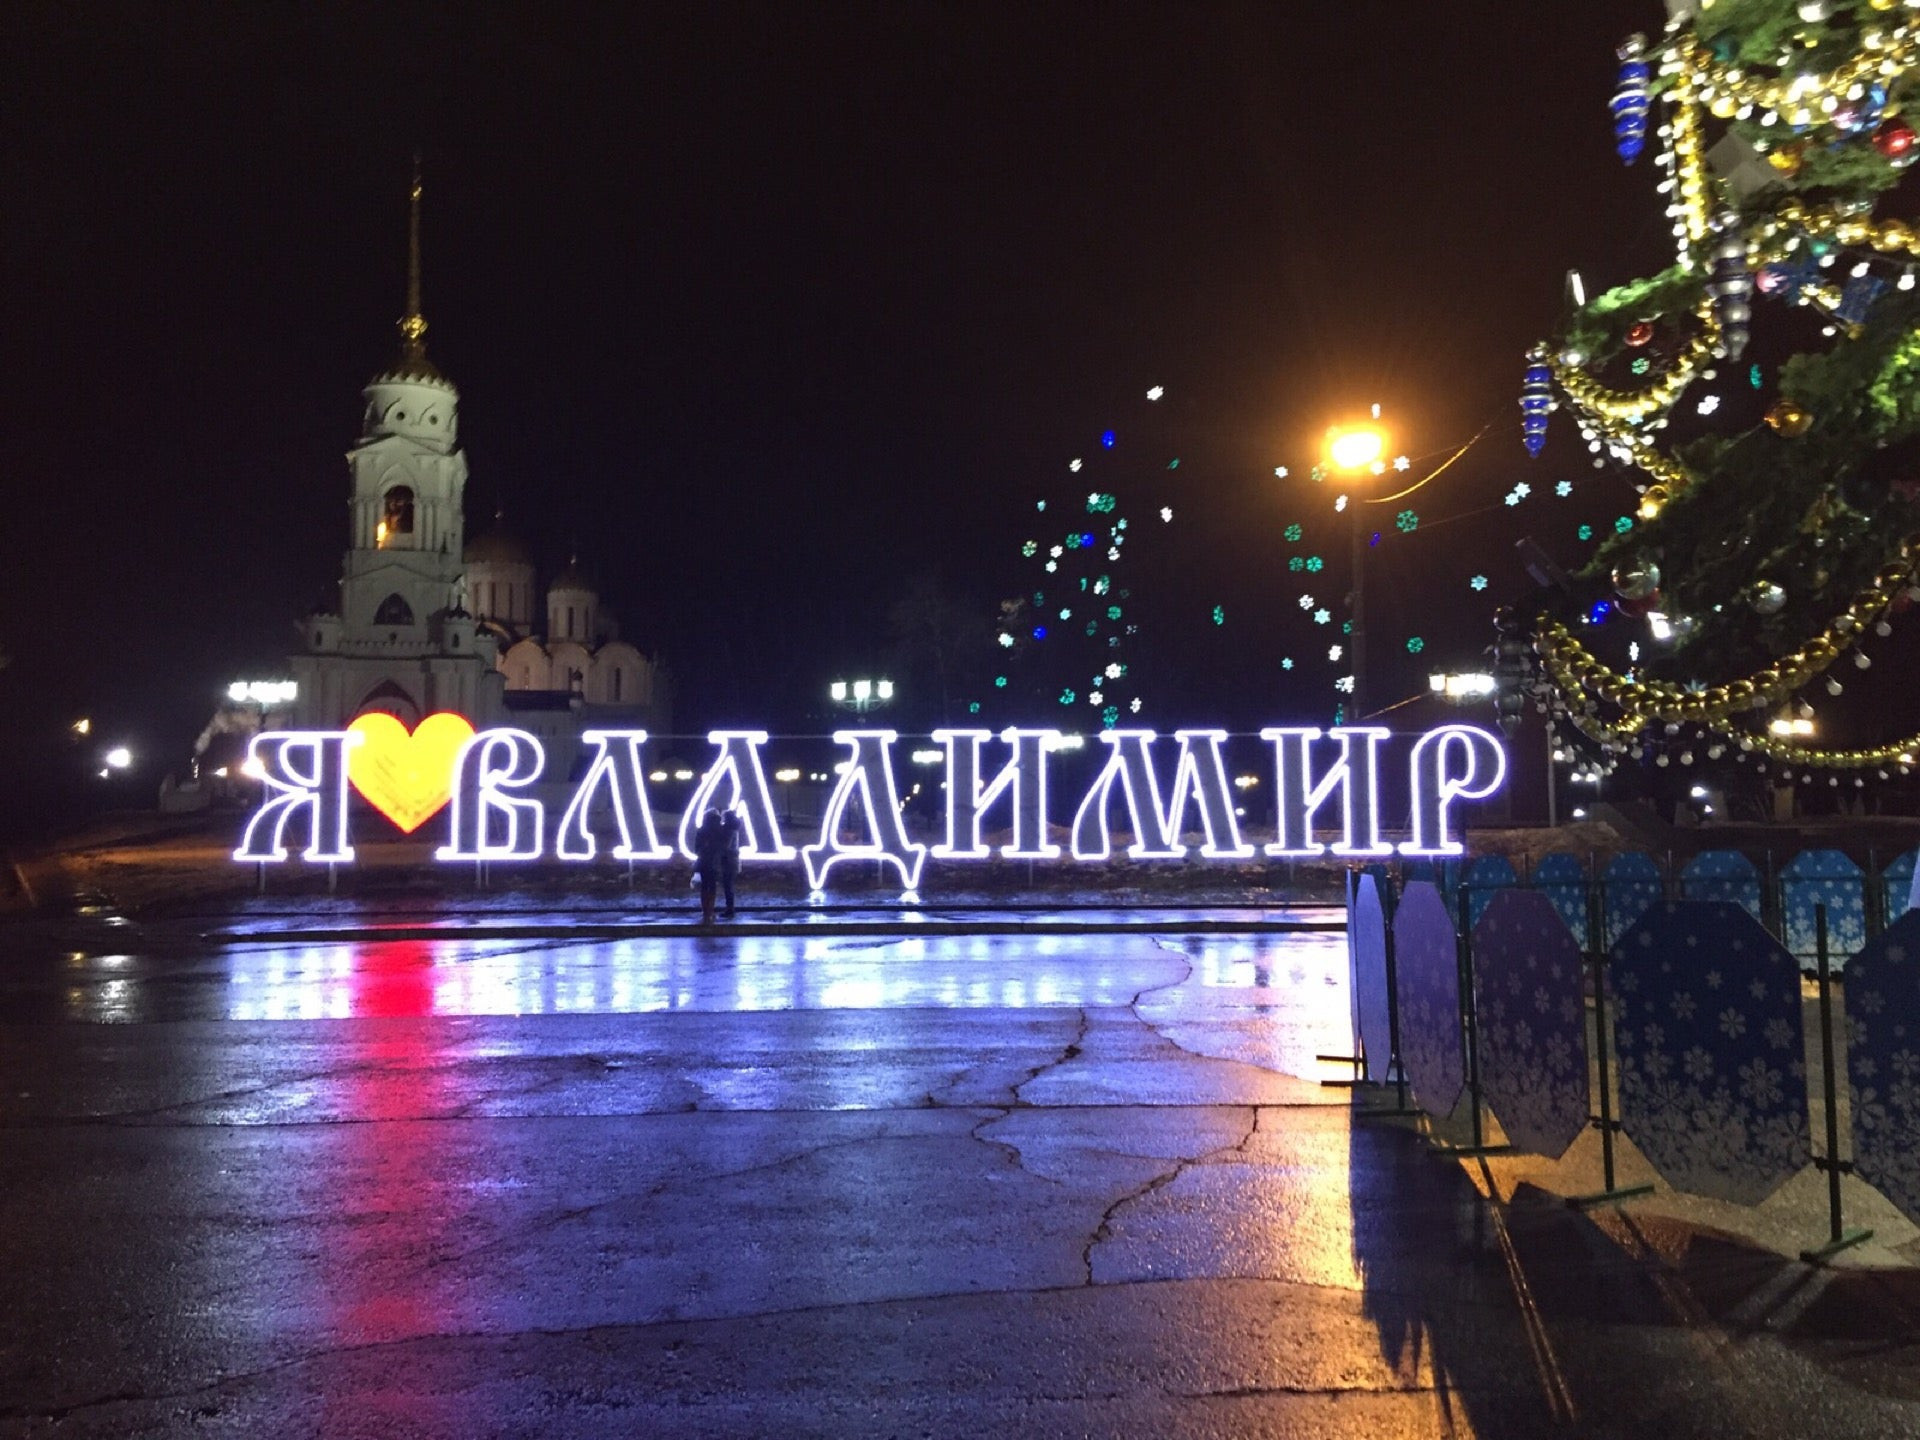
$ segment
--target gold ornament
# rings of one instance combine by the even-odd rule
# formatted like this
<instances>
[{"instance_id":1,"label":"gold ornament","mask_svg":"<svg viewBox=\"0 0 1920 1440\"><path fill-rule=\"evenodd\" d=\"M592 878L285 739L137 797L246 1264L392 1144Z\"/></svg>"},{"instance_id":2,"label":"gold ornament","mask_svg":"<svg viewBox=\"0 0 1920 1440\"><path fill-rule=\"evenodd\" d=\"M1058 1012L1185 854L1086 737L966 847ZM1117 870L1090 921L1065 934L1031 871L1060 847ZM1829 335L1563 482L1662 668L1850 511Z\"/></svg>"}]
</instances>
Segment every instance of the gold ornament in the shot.
<instances>
[{"instance_id":1,"label":"gold ornament","mask_svg":"<svg viewBox=\"0 0 1920 1440\"><path fill-rule=\"evenodd\" d=\"M1790 179L1802 168L1803 160L1801 152L1796 146L1771 150L1766 157L1769 164L1776 172Z\"/></svg>"},{"instance_id":2,"label":"gold ornament","mask_svg":"<svg viewBox=\"0 0 1920 1440\"><path fill-rule=\"evenodd\" d=\"M1769 426L1784 437L1797 438L1803 435L1810 429L1814 418L1811 413L1790 399L1782 398L1771 407L1765 417Z\"/></svg>"}]
</instances>

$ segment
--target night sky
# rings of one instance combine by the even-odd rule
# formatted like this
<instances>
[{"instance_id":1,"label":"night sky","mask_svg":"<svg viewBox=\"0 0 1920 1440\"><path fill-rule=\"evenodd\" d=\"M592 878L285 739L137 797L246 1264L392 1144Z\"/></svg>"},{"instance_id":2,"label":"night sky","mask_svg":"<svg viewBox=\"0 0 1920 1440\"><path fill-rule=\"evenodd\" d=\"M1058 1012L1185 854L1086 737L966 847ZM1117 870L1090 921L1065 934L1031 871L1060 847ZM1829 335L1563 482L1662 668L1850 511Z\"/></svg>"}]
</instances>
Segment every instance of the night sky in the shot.
<instances>
[{"instance_id":1,"label":"night sky","mask_svg":"<svg viewBox=\"0 0 1920 1440\"><path fill-rule=\"evenodd\" d=\"M1612 485L1607 512L1632 509L1626 477L1594 478L1565 423L1542 462L1525 459L1515 403L1525 347L1555 326L1570 264L1599 286L1653 271L1670 254L1650 166L1620 167L1606 112L1620 36L1663 20L1655 0L1546 5L1476 3L937 5L7 6L0 237L7 539L0 591L0 716L19 735L87 713L181 760L226 680L280 672L298 619L338 574L359 387L390 359L403 296L404 196L412 151L425 153L428 351L461 390L470 528L500 504L550 572L577 548L636 643L662 656L679 681L678 728L741 720L806 727L828 677L884 664L888 608L924 576L982 614L1023 584L1018 553L1037 496L1074 493L1066 465L1109 428L1150 467L1181 454L1180 500L1151 600L1170 628L1225 600L1229 615L1152 718L1327 716L1327 679L1277 669L1291 578L1275 573L1278 529L1326 502L1301 478L1328 423L1379 401L1408 453L1444 452L1494 422L1423 517L1485 512L1381 562L1378 702L1417 686L1431 662L1474 662L1495 600L1525 593L1511 543L1532 528L1571 561L1570 523L1498 504L1516 478ZM1431 638L1416 661L1392 638L1414 624ZM1485 597L1458 582L1475 565L1494 579ZM1148 385L1168 396L1143 419Z\"/></svg>"}]
</instances>

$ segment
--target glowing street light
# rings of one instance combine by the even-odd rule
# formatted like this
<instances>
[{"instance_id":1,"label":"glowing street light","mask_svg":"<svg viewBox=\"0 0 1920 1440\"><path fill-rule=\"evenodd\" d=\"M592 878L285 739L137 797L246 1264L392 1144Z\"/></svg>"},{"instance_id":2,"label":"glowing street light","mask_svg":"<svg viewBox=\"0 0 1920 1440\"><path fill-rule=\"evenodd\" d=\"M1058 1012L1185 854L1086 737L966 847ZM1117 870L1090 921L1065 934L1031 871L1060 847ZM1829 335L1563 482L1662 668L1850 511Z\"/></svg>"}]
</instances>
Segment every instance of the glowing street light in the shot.
<instances>
[{"instance_id":1,"label":"glowing street light","mask_svg":"<svg viewBox=\"0 0 1920 1440\"><path fill-rule=\"evenodd\" d=\"M1334 427L1329 430L1327 438L1327 456L1333 468L1343 473L1351 474L1371 471L1376 464L1382 461L1388 447L1388 436L1380 426L1369 424Z\"/></svg>"},{"instance_id":2,"label":"glowing street light","mask_svg":"<svg viewBox=\"0 0 1920 1440\"><path fill-rule=\"evenodd\" d=\"M863 679L849 681L835 680L829 686L829 696L834 703L863 714L876 706L891 702L895 693L894 683L887 679Z\"/></svg>"},{"instance_id":3,"label":"glowing street light","mask_svg":"<svg viewBox=\"0 0 1920 1440\"><path fill-rule=\"evenodd\" d=\"M1359 503L1347 505L1351 533L1352 579L1350 652L1351 662L1351 723L1363 723L1368 713L1366 701L1365 556L1367 534ZM1374 405L1370 421L1332 427L1327 433L1326 458L1334 472L1353 477L1385 473L1389 439L1387 431L1379 423L1379 405Z\"/></svg>"},{"instance_id":4,"label":"glowing street light","mask_svg":"<svg viewBox=\"0 0 1920 1440\"><path fill-rule=\"evenodd\" d=\"M1497 682L1491 674L1477 673L1458 674L1429 674L1430 691L1448 700L1461 703L1493 695L1497 689Z\"/></svg>"},{"instance_id":5,"label":"glowing street light","mask_svg":"<svg viewBox=\"0 0 1920 1440\"><path fill-rule=\"evenodd\" d=\"M125 770L131 766L133 759L130 749L125 746L117 746L108 750L102 757L104 765L110 770Z\"/></svg>"}]
</instances>

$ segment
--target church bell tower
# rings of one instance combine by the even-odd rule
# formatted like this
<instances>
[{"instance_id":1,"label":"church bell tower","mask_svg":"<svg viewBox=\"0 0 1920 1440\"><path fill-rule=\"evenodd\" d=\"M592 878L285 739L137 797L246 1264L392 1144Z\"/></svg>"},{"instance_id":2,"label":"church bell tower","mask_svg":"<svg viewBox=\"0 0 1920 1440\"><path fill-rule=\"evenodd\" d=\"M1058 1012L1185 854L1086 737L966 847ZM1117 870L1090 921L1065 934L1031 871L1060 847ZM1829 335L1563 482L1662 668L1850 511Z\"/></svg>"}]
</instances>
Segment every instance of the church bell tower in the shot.
<instances>
[{"instance_id":1,"label":"church bell tower","mask_svg":"<svg viewBox=\"0 0 1920 1440\"><path fill-rule=\"evenodd\" d=\"M350 473L349 532L337 613L315 615L306 622L306 655L294 657L300 724L330 728L367 709L387 710L409 724L436 710L455 710L480 725L502 706L492 637L480 631L461 604L466 458L458 446L458 392L427 356L421 292L421 179L417 162L410 191L406 311L399 321L398 357L365 386L361 437L346 456Z\"/></svg>"}]
</instances>

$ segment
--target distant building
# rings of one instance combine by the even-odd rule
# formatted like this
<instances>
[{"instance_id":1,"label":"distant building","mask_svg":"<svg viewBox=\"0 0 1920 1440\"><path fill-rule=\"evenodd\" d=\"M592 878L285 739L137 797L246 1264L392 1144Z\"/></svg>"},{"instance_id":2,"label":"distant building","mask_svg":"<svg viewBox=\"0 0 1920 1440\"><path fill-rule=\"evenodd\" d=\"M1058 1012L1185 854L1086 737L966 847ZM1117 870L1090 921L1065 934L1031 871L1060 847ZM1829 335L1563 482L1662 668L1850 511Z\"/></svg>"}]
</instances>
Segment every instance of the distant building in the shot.
<instances>
[{"instance_id":1,"label":"distant building","mask_svg":"<svg viewBox=\"0 0 1920 1440\"><path fill-rule=\"evenodd\" d=\"M551 742L592 726L668 729L668 687L659 665L622 638L585 571L571 559L541 594L531 554L498 525L467 541L463 508L468 464L458 444L458 391L426 356L419 259L420 188L417 176L412 193L408 298L398 359L366 385L361 437L347 456L351 480L349 533L337 603L318 610L303 622L305 647L290 662L299 693L288 722L297 727L338 728L365 710L387 711L410 726L433 711L454 710L479 725L516 724Z\"/></svg>"}]
</instances>

